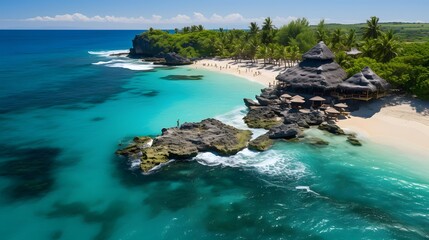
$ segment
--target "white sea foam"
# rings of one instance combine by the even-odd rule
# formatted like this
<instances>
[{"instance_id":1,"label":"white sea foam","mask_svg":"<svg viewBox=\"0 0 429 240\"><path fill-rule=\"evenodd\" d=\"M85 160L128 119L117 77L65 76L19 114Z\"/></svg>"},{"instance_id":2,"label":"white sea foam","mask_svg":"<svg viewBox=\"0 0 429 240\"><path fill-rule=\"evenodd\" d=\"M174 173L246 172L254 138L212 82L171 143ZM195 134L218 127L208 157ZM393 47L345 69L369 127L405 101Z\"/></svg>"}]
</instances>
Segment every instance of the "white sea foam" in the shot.
<instances>
[{"instance_id":1,"label":"white sea foam","mask_svg":"<svg viewBox=\"0 0 429 240\"><path fill-rule=\"evenodd\" d=\"M235 155L227 157L223 156L219 156L209 152L200 153L193 159L202 165L213 166L238 167L253 169L261 173L269 175L282 176L289 178L301 178L305 173L305 165L297 160L297 157L293 154L286 151L270 150L263 152L255 152L246 148ZM266 133L268 130L260 129L251 129L244 123L243 118L247 111L245 108L239 108L215 118L226 124L231 125L237 128L251 130L253 134L253 138L255 138Z\"/></svg>"},{"instance_id":2,"label":"white sea foam","mask_svg":"<svg viewBox=\"0 0 429 240\"><path fill-rule=\"evenodd\" d=\"M117 50L101 51L88 51L89 54L93 55L97 55L107 57L111 57L112 54L127 53L128 55L129 51L129 50L125 49L127 50Z\"/></svg>"},{"instance_id":3,"label":"white sea foam","mask_svg":"<svg viewBox=\"0 0 429 240\"><path fill-rule=\"evenodd\" d=\"M104 61L99 61L92 64L96 65L117 68L123 68L135 71L146 71L154 69L155 65L153 65L153 63L148 62L144 62L138 59L133 59L123 56L111 55L114 54L123 53L127 53L130 51L126 50L113 50L109 51L88 51L89 54L104 58L108 60L108 61L102 60Z\"/></svg>"}]
</instances>

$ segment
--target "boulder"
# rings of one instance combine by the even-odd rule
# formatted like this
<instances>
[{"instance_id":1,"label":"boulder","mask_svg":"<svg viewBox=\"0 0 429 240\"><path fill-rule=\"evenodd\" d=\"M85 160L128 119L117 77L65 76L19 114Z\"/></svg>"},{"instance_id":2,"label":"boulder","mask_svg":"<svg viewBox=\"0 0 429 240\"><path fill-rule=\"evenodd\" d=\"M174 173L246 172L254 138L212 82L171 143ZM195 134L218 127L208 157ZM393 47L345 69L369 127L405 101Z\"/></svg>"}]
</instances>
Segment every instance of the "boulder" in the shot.
<instances>
[{"instance_id":1,"label":"boulder","mask_svg":"<svg viewBox=\"0 0 429 240\"><path fill-rule=\"evenodd\" d=\"M337 125L334 123L323 122L323 123L319 125L318 129L326 131L336 135L345 135L344 131Z\"/></svg>"},{"instance_id":2,"label":"boulder","mask_svg":"<svg viewBox=\"0 0 429 240\"><path fill-rule=\"evenodd\" d=\"M347 143L348 141L351 145L356 146L362 146L362 143L353 135L349 135L347 138Z\"/></svg>"},{"instance_id":3,"label":"boulder","mask_svg":"<svg viewBox=\"0 0 429 240\"><path fill-rule=\"evenodd\" d=\"M244 98L243 100L246 106L249 107L260 106L260 104L252 100L253 99Z\"/></svg>"},{"instance_id":4,"label":"boulder","mask_svg":"<svg viewBox=\"0 0 429 240\"><path fill-rule=\"evenodd\" d=\"M315 111L308 113L304 113L293 111L286 111L281 113L284 117L284 123L287 124L292 124L297 123L302 127L306 127L314 125L319 125L325 120L325 116L320 112Z\"/></svg>"},{"instance_id":5,"label":"boulder","mask_svg":"<svg viewBox=\"0 0 429 240\"><path fill-rule=\"evenodd\" d=\"M268 130L273 127L282 124L282 119L269 107L254 107L249 110L249 111L247 115L243 118L248 127L253 128L263 128Z\"/></svg>"},{"instance_id":6,"label":"boulder","mask_svg":"<svg viewBox=\"0 0 429 240\"><path fill-rule=\"evenodd\" d=\"M311 145L318 146L325 146L329 145L329 142L326 141L320 138L314 137L308 137L310 138L306 138L306 142Z\"/></svg>"},{"instance_id":7,"label":"boulder","mask_svg":"<svg viewBox=\"0 0 429 240\"><path fill-rule=\"evenodd\" d=\"M267 106L271 104L271 100L268 99L263 97L259 96L256 95L255 97L257 101L258 101L261 106Z\"/></svg>"},{"instance_id":8,"label":"boulder","mask_svg":"<svg viewBox=\"0 0 429 240\"><path fill-rule=\"evenodd\" d=\"M299 134L300 136L301 131L297 125L295 124L285 124L271 128L269 132L268 133L269 138L272 139L289 139L296 138Z\"/></svg>"},{"instance_id":9,"label":"boulder","mask_svg":"<svg viewBox=\"0 0 429 240\"><path fill-rule=\"evenodd\" d=\"M261 151L265 151L269 149L274 144L274 140L270 139L268 134L264 134L249 142L248 147L250 150Z\"/></svg>"},{"instance_id":10,"label":"boulder","mask_svg":"<svg viewBox=\"0 0 429 240\"><path fill-rule=\"evenodd\" d=\"M191 62L188 58L183 57L180 55L176 53L172 52L164 54L158 54L157 57L161 57L165 59L165 65L172 66L183 65L187 65L192 64L192 60Z\"/></svg>"}]
</instances>

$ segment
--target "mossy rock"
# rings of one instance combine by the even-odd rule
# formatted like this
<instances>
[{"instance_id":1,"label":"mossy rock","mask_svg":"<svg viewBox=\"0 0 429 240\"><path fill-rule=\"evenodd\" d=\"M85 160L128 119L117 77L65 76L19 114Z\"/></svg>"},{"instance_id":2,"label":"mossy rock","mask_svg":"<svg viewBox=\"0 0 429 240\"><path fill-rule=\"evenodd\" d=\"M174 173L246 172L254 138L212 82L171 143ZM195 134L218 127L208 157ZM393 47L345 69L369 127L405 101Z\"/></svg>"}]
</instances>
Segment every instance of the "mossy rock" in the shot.
<instances>
[{"instance_id":1,"label":"mossy rock","mask_svg":"<svg viewBox=\"0 0 429 240\"><path fill-rule=\"evenodd\" d=\"M152 140L152 138L151 137L143 136L141 137L134 137L133 141L137 144L149 144Z\"/></svg>"},{"instance_id":2,"label":"mossy rock","mask_svg":"<svg viewBox=\"0 0 429 240\"><path fill-rule=\"evenodd\" d=\"M253 140L249 142L248 147L250 150L259 151L265 151L271 148L274 143L274 140L270 139L268 135L266 134L264 134Z\"/></svg>"},{"instance_id":3,"label":"mossy rock","mask_svg":"<svg viewBox=\"0 0 429 240\"><path fill-rule=\"evenodd\" d=\"M282 122L280 118L264 119L250 119L246 117L244 117L244 120L248 127L251 128L262 128L268 130L276 126L278 126L282 124Z\"/></svg>"},{"instance_id":4,"label":"mossy rock","mask_svg":"<svg viewBox=\"0 0 429 240\"><path fill-rule=\"evenodd\" d=\"M324 140L320 138L314 137L310 137L312 138L307 138L306 141L308 144L316 146L325 146L329 145L329 142Z\"/></svg>"},{"instance_id":5,"label":"mossy rock","mask_svg":"<svg viewBox=\"0 0 429 240\"><path fill-rule=\"evenodd\" d=\"M357 139L353 136L348 136L347 141L348 142L352 145L355 146L362 146L362 143Z\"/></svg>"},{"instance_id":6,"label":"mossy rock","mask_svg":"<svg viewBox=\"0 0 429 240\"><path fill-rule=\"evenodd\" d=\"M235 135L235 139L231 142L220 141L212 143L211 147L213 147L215 151L221 155L227 155L227 156L236 154L237 153L247 147L247 145L251 138L252 134L252 132L248 130L238 130L238 131Z\"/></svg>"},{"instance_id":7,"label":"mossy rock","mask_svg":"<svg viewBox=\"0 0 429 240\"><path fill-rule=\"evenodd\" d=\"M147 148L142 150L141 162L140 166L141 168L144 172L148 172L159 164L168 162L169 160L169 153L167 149L163 147L153 147L155 148L150 147L152 148Z\"/></svg>"}]
</instances>

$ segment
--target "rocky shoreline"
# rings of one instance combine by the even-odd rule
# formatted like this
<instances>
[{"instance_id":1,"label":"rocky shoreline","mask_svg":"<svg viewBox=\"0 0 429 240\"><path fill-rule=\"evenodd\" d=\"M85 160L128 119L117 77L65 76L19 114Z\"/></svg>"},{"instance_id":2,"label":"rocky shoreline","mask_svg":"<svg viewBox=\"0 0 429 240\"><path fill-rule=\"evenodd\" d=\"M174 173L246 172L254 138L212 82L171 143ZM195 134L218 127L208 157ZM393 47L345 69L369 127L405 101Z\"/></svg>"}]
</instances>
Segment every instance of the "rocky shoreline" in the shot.
<instances>
[{"instance_id":1,"label":"rocky shoreline","mask_svg":"<svg viewBox=\"0 0 429 240\"><path fill-rule=\"evenodd\" d=\"M317 110L302 112L291 108L279 98L284 93L274 88L266 88L261 90L261 94L256 96L257 102L249 99L243 99L249 110L243 121L251 128L262 128L269 131L255 139L251 140L252 132L248 130L241 130L223 123L215 119L207 119L194 123L185 123L175 128L162 129L162 134L154 138L148 137L135 137L132 143L123 149L117 151L116 154L123 156L132 161L139 160L142 172L149 172L156 167L172 160L186 160L191 159L201 152L211 152L218 155L227 156L233 155L246 148L255 151L266 151L278 140L298 141L304 137L304 129L312 127L337 135L344 135L346 141L355 146L362 146L360 142L353 134L347 134L333 121L329 121L324 112ZM330 144L322 139L310 138L305 141L312 145L322 146Z\"/></svg>"}]
</instances>

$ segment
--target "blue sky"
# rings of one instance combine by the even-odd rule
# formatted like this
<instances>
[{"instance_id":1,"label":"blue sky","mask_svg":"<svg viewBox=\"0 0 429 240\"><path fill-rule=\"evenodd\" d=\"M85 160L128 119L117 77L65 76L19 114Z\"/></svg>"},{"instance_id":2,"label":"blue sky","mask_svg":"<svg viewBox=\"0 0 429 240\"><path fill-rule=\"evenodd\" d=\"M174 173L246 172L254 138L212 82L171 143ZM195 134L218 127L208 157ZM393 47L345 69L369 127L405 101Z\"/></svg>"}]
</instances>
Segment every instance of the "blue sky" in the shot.
<instances>
[{"instance_id":1,"label":"blue sky","mask_svg":"<svg viewBox=\"0 0 429 240\"><path fill-rule=\"evenodd\" d=\"M261 22L265 17L270 16L276 25L280 26L298 17L305 17L315 24L322 18L331 23L354 23L363 22L371 16L378 16L382 22L395 21L420 22L429 22L429 0L307 0L303 1L277 0L183 0L168 1L156 0L149 1L142 0L0 0L0 29L18 28L59 29L146 29L150 27L169 29L194 24L202 24L207 28L242 28L247 26L250 21Z\"/></svg>"}]
</instances>

